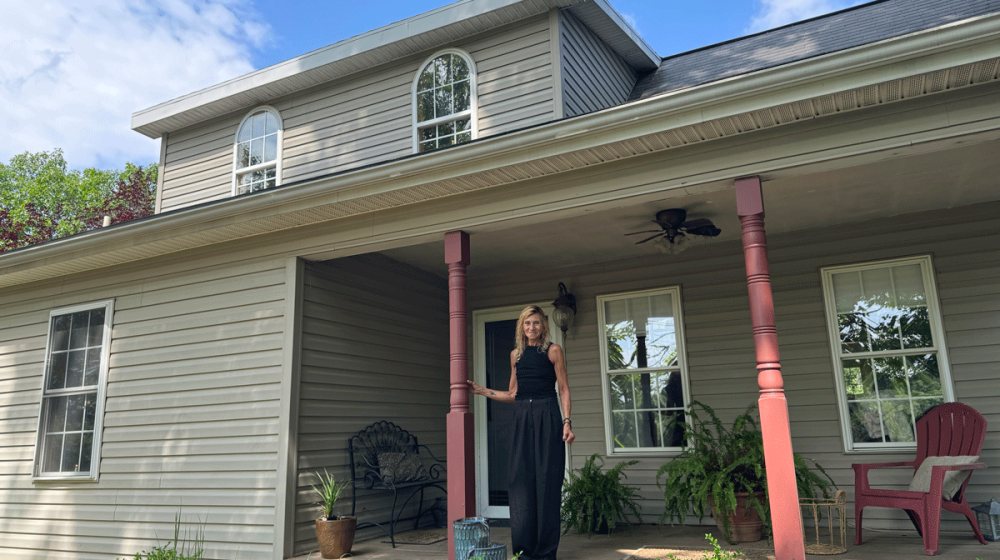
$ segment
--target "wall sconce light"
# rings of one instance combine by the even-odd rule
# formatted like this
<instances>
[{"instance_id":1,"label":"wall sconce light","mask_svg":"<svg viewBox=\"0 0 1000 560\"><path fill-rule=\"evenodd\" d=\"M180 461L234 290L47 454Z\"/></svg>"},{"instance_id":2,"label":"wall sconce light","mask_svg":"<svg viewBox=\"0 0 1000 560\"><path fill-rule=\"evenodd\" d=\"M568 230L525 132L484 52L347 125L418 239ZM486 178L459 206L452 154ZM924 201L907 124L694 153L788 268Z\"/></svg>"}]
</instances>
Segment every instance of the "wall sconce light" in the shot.
<instances>
[{"instance_id":1,"label":"wall sconce light","mask_svg":"<svg viewBox=\"0 0 1000 560\"><path fill-rule=\"evenodd\" d=\"M558 328L562 331L564 337L576 312L575 296L568 291L564 283L560 282L558 285L559 295L553 303L554 308L553 315L553 320Z\"/></svg>"}]
</instances>

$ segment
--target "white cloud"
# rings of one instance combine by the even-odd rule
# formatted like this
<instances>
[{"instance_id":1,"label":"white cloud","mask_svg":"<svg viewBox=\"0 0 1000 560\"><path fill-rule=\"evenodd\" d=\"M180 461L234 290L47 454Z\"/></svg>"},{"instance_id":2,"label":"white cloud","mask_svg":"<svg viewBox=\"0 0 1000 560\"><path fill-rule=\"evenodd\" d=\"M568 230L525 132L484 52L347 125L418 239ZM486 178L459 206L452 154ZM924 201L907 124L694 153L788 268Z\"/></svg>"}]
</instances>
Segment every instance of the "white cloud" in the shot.
<instances>
[{"instance_id":1,"label":"white cloud","mask_svg":"<svg viewBox=\"0 0 1000 560\"><path fill-rule=\"evenodd\" d=\"M635 16L633 13L619 13L624 20L637 34L641 36L642 34Z\"/></svg>"},{"instance_id":2,"label":"white cloud","mask_svg":"<svg viewBox=\"0 0 1000 560\"><path fill-rule=\"evenodd\" d=\"M860 1L840 0L760 0L761 6L759 13L751 22L747 30L752 33L799 21L841 9L860 3Z\"/></svg>"},{"instance_id":3,"label":"white cloud","mask_svg":"<svg viewBox=\"0 0 1000 560\"><path fill-rule=\"evenodd\" d=\"M159 143L130 130L131 113L254 70L251 55L272 40L272 30L243 2L232 0L92 0L83 3L66 0L38 0L31 2L0 2L0 33L8 46L0 72L0 161L6 162L13 154L62 148L71 167L121 168L127 160L142 164L158 160Z\"/></svg>"}]
</instances>

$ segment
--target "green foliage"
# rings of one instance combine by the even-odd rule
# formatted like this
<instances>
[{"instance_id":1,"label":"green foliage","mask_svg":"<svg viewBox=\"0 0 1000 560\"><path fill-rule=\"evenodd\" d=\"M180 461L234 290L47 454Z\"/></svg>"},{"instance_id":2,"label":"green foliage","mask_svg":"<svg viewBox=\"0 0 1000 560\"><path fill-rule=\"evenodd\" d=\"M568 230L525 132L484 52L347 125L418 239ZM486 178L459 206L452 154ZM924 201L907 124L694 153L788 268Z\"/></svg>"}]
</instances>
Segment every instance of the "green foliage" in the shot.
<instances>
[{"instance_id":1,"label":"green foliage","mask_svg":"<svg viewBox=\"0 0 1000 560\"><path fill-rule=\"evenodd\" d=\"M175 515L174 533L173 540L162 546L155 547L151 550L136 553L133 560L202 560L204 552L204 542L205 538L203 525L199 526L192 538L187 527L184 531L183 540L181 536L181 527L180 512Z\"/></svg>"},{"instance_id":2,"label":"green foliage","mask_svg":"<svg viewBox=\"0 0 1000 560\"><path fill-rule=\"evenodd\" d=\"M105 215L110 216L113 224L152 214L155 201L157 169L155 164L143 168L130 163L122 170L101 170L90 168L81 171L69 169L60 149L49 152L27 153L13 156L8 164L0 163L0 252L6 251L101 227Z\"/></svg>"},{"instance_id":3,"label":"green foliage","mask_svg":"<svg viewBox=\"0 0 1000 560\"><path fill-rule=\"evenodd\" d=\"M725 534L730 535L729 520L737 505L736 493L748 493L747 506L757 511L765 525L765 530L769 529L766 476L762 435L753 412L757 405L752 405L734 420L731 429L726 429L713 409L694 400L683 427L685 438L689 445L683 452L657 471L657 485L663 489L666 507L659 520L682 523L690 510L702 520L707 510L710 496L722 520ZM797 482L800 495L806 497L829 496L829 489L833 482L822 468L816 465L825 479L810 470L802 457L795 455ZM757 499L756 492L764 492L764 500Z\"/></svg>"},{"instance_id":4,"label":"green foliage","mask_svg":"<svg viewBox=\"0 0 1000 560\"><path fill-rule=\"evenodd\" d=\"M709 532L704 536L712 546L712 551L704 556L703 555L702 560L739 560L744 557L740 551L727 551L722 548L714 537ZM668 556L668 560L676 560L676 556L672 554Z\"/></svg>"},{"instance_id":5,"label":"green foliage","mask_svg":"<svg viewBox=\"0 0 1000 560\"><path fill-rule=\"evenodd\" d=\"M638 497L638 488L623 485L621 478L628 478L622 470L639 462L635 460L620 463L606 472L601 470L604 462L596 452L585 463L578 474L570 472L569 481L564 484L563 492L562 517L565 524L564 534L575 528L580 533L592 533L605 522L611 531L620 523L630 524L627 514L640 518L639 506L636 501Z\"/></svg>"},{"instance_id":6,"label":"green foliage","mask_svg":"<svg viewBox=\"0 0 1000 560\"><path fill-rule=\"evenodd\" d=\"M312 488L319 498L317 505L322 509L322 519L334 519L333 513L333 509L346 483L337 483L334 476L330 474L324 468L324 474L318 475L320 483L319 485L313 485Z\"/></svg>"}]
</instances>

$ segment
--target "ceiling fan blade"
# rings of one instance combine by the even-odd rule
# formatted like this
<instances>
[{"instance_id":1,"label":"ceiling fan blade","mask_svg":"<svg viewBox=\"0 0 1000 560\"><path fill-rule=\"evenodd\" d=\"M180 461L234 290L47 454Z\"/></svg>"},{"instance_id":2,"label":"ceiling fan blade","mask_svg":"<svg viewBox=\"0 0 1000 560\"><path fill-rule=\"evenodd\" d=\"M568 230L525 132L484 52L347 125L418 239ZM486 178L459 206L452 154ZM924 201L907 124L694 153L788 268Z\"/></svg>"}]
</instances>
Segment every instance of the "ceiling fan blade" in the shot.
<instances>
[{"instance_id":1,"label":"ceiling fan blade","mask_svg":"<svg viewBox=\"0 0 1000 560\"><path fill-rule=\"evenodd\" d=\"M711 220L705 219L696 219L694 220L688 221L682 224L680 227L690 230L691 229L705 226L714 227L714 225Z\"/></svg>"},{"instance_id":2,"label":"ceiling fan blade","mask_svg":"<svg viewBox=\"0 0 1000 560\"><path fill-rule=\"evenodd\" d=\"M694 235L712 237L718 236L721 232L721 230L711 225L692 228L687 228L687 233Z\"/></svg>"},{"instance_id":3,"label":"ceiling fan blade","mask_svg":"<svg viewBox=\"0 0 1000 560\"><path fill-rule=\"evenodd\" d=\"M656 232L657 233L662 233L662 230L647 230L643 231L635 232L624 234L624 235L628 236L633 235Z\"/></svg>"},{"instance_id":4,"label":"ceiling fan blade","mask_svg":"<svg viewBox=\"0 0 1000 560\"><path fill-rule=\"evenodd\" d=\"M659 233L641 241L640 241L635 244L640 244L644 243L661 236L663 235L663 232L659 232Z\"/></svg>"}]
</instances>

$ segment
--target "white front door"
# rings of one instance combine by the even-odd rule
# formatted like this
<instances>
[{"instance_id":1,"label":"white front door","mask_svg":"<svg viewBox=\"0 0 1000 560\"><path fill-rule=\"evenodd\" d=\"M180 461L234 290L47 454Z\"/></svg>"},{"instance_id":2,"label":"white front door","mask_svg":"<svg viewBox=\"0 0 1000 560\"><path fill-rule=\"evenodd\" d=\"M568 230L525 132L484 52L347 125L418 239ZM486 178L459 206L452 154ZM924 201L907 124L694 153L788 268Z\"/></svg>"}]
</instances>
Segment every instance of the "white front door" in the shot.
<instances>
[{"instance_id":1,"label":"white front door","mask_svg":"<svg viewBox=\"0 0 1000 560\"><path fill-rule=\"evenodd\" d=\"M475 422L477 506L478 515L490 518L509 518L507 487L507 467L510 444L509 436L512 430L513 412L512 405L477 397L474 418ZM474 347L474 379L477 384L494 389L508 390L510 378L510 354L514 347L514 335L516 322L525 305L498 309L475 311L473 317L475 338ZM553 341L561 344L561 334L550 320L549 326ZM551 319L552 305L540 305Z\"/></svg>"}]
</instances>

